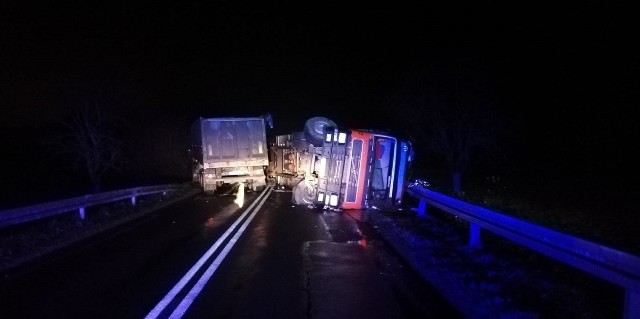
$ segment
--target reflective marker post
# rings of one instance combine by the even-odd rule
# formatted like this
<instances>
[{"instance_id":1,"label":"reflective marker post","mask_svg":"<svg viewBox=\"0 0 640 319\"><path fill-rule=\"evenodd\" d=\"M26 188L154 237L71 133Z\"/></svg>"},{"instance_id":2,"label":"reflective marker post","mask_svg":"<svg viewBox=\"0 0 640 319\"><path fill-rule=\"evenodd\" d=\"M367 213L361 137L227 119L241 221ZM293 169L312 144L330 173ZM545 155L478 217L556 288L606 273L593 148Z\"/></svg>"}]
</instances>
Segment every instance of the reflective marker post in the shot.
<instances>
[{"instance_id":1,"label":"reflective marker post","mask_svg":"<svg viewBox=\"0 0 640 319\"><path fill-rule=\"evenodd\" d=\"M470 228L470 234L468 246L472 248L480 248L482 247L481 240L481 228L479 225L472 223L469 224Z\"/></svg>"},{"instance_id":2,"label":"reflective marker post","mask_svg":"<svg viewBox=\"0 0 640 319\"><path fill-rule=\"evenodd\" d=\"M630 289L626 289L625 294L624 315L624 319L640 319L640 293L636 291Z\"/></svg>"},{"instance_id":3,"label":"reflective marker post","mask_svg":"<svg viewBox=\"0 0 640 319\"><path fill-rule=\"evenodd\" d=\"M427 215L427 204L426 200L420 200L418 209L417 210L418 216L421 217L426 217Z\"/></svg>"}]
</instances>

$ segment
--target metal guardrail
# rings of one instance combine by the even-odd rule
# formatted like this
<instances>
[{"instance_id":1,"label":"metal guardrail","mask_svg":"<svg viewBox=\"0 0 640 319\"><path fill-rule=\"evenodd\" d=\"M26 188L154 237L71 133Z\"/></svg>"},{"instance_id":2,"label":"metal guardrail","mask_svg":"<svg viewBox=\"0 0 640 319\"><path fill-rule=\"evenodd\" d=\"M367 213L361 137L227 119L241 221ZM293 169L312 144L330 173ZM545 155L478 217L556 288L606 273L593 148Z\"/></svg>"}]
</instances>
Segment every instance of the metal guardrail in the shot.
<instances>
[{"instance_id":1,"label":"metal guardrail","mask_svg":"<svg viewBox=\"0 0 640 319\"><path fill-rule=\"evenodd\" d=\"M559 232L492 211L433 191L426 188L424 183L416 182L409 185L408 190L409 194L419 200L418 215L424 217L427 213L427 206L430 205L448 213L453 214L469 222L470 226L469 246L476 247L481 246L480 235L480 228L484 229L569 265L587 272L624 288L625 292L624 319L640 319L640 257Z\"/></svg>"},{"instance_id":2,"label":"metal guardrail","mask_svg":"<svg viewBox=\"0 0 640 319\"><path fill-rule=\"evenodd\" d=\"M163 185L131 188L87 195L29 206L5 210L0 211L0 228L7 226L33 221L44 218L77 210L81 219L85 219L85 208L88 207L112 202L128 198L130 198L133 205L136 205L136 197L170 191L175 191L183 187L183 185L177 184Z\"/></svg>"}]
</instances>

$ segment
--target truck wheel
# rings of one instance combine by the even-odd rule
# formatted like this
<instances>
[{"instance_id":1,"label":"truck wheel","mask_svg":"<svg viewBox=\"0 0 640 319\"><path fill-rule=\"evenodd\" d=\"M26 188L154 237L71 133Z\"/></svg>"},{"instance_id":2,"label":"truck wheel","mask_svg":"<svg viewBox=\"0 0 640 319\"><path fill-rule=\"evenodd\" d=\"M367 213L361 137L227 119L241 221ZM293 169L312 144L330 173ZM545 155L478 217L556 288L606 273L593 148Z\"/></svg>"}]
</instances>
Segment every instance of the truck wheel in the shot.
<instances>
[{"instance_id":1,"label":"truck wheel","mask_svg":"<svg viewBox=\"0 0 640 319\"><path fill-rule=\"evenodd\" d=\"M315 198L315 187L306 181L302 181L295 186L292 191L292 200L294 204L301 205L308 205L313 203Z\"/></svg>"},{"instance_id":2,"label":"truck wheel","mask_svg":"<svg viewBox=\"0 0 640 319\"><path fill-rule=\"evenodd\" d=\"M324 131L325 127L337 127L336 123L329 119L324 117L312 117L305 122L304 133L305 137L307 141L315 146L321 146L324 140Z\"/></svg>"}]
</instances>

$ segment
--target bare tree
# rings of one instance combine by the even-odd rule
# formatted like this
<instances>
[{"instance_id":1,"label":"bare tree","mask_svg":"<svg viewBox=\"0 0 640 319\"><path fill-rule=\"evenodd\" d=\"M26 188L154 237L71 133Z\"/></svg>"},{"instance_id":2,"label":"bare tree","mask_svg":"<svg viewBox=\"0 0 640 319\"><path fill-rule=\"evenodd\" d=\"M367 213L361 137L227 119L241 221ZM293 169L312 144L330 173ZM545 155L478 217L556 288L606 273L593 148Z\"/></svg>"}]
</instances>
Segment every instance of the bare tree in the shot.
<instances>
[{"instance_id":1,"label":"bare tree","mask_svg":"<svg viewBox=\"0 0 640 319\"><path fill-rule=\"evenodd\" d=\"M135 117L137 121L131 139L132 143L126 153L130 155L129 168L133 170L129 175L149 181L158 182L185 180L191 176L190 166L191 160L186 149L189 144L189 126L179 112L171 112L164 110L156 109L152 111L139 110Z\"/></svg>"},{"instance_id":2,"label":"bare tree","mask_svg":"<svg viewBox=\"0 0 640 319\"><path fill-rule=\"evenodd\" d=\"M474 80L475 73L464 64L454 64L454 67L442 68L432 65L426 68L417 68L388 99L388 110L393 110L395 118L406 130L416 143L428 149L443 159L447 165L451 175L454 194L460 195L462 191L462 177L472 159L480 152L495 150L501 125L494 108L484 94L483 81Z\"/></svg>"},{"instance_id":3,"label":"bare tree","mask_svg":"<svg viewBox=\"0 0 640 319\"><path fill-rule=\"evenodd\" d=\"M76 164L84 168L92 184L94 193L100 192L102 184L103 177L108 171L120 168L123 163L122 146L122 142L116 136L113 123L108 120L105 112L96 102L92 105L87 104L72 114L69 120L62 123L65 128L62 138L57 143L61 152L72 156Z\"/></svg>"}]
</instances>

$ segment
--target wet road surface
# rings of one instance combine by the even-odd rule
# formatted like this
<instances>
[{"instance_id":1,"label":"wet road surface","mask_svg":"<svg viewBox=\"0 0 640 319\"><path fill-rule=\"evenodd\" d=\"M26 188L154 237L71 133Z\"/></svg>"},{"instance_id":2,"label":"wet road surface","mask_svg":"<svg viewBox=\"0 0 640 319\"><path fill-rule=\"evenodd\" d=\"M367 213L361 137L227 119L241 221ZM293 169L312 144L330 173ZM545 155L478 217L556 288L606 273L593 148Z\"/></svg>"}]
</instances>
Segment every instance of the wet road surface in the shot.
<instances>
[{"instance_id":1,"label":"wet road surface","mask_svg":"<svg viewBox=\"0 0 640 319\"><path fill-rule=\"evenodd\" d=\"M66 249L58 254L9 275L0 281L1 318L143 318L149 316L167 319L172 313L187 318L452 318L460 316L437 292L406 267L364 223L359 222L359 211L335 212L290 205L291 193L275 191L268 193L247 193L242 209L234 202L235 196L197 196L172 205L82 244ZM220 246L209 258L202 258L217 242ZM190 278L184 279L200 260L205 260ZM152 312L164 299L167 303L157 312ZM228 232L237 220L235 232ZM265 197L261 207L257 200Z\"/></svg>"}]
</instances>

